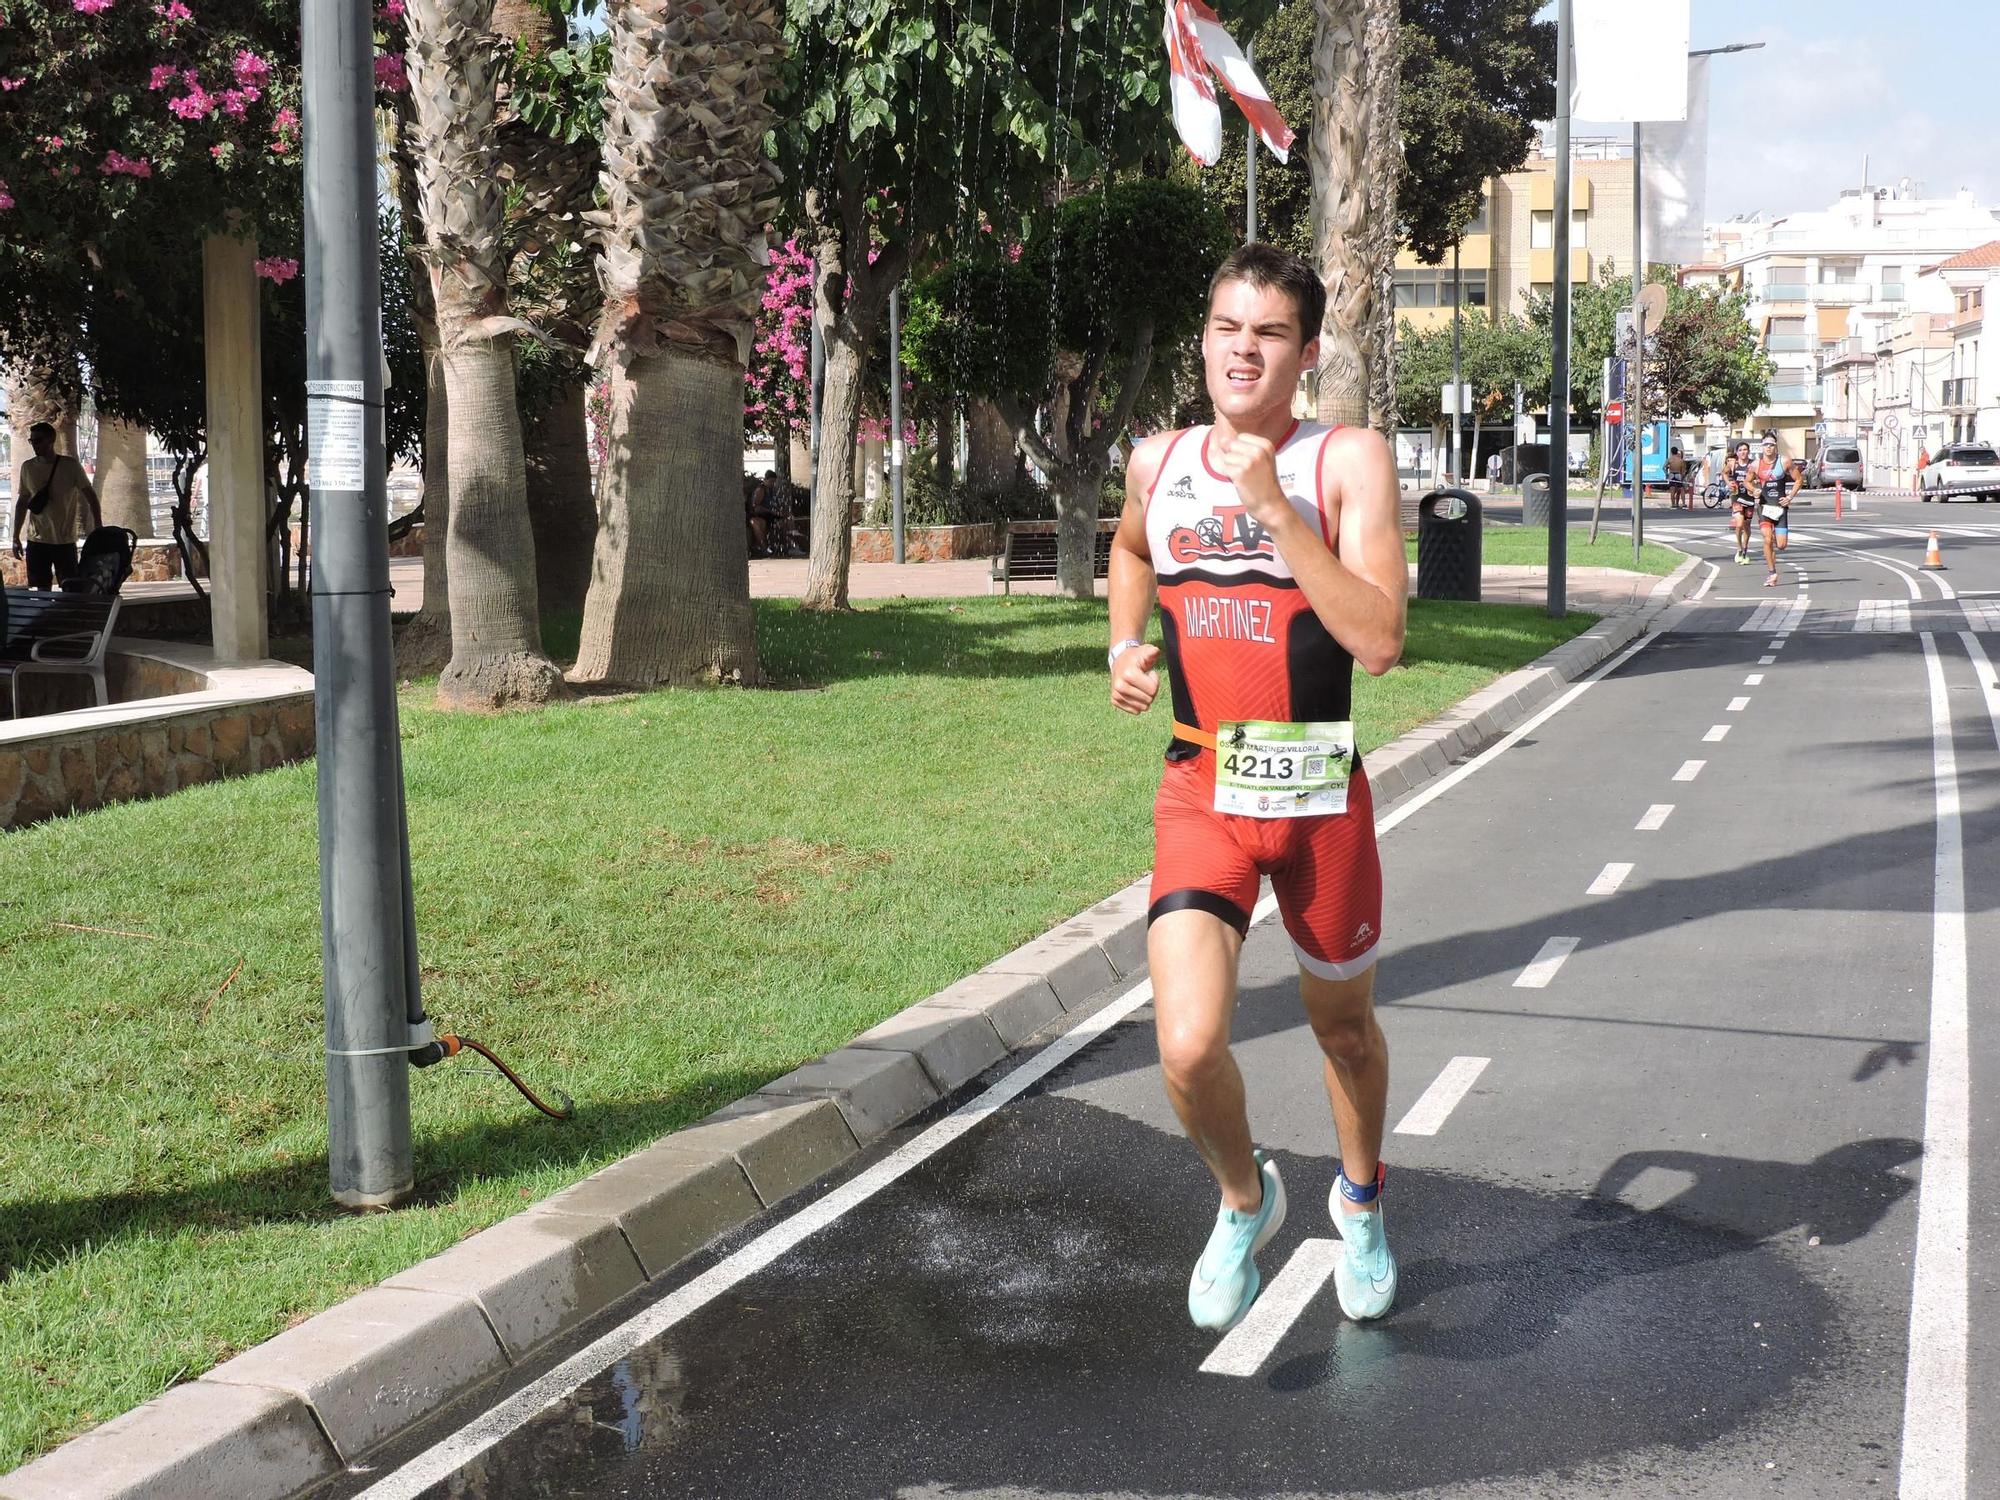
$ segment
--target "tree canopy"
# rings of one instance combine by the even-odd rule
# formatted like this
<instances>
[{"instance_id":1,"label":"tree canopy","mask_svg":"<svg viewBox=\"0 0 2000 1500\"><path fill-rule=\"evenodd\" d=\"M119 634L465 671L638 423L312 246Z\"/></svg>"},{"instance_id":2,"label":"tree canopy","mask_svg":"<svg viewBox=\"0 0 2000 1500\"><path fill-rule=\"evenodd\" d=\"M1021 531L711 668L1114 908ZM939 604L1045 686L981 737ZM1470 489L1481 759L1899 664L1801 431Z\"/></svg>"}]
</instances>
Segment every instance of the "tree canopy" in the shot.
<instances>
[{"instance_id":1,"label":"tree canopy","mask_svg":"<svg viewBox=\"0 0 2000 1500\"><path fill-rule=\"evenodd\" d=\"M1659 330L1647 330L1646 403L1648 411L1682 418L1714 414L1738 423L1762 406L1774 367L1759 346L1747 317L1745 296L1711 287L1681 287L1670 269L1659 267L1648 278L1669 287L1668 308ZM1602 409L1603 360L1630 350L1617 348L1617 317L1631 306L1631 278L1615 275L1608 261L1597 281L1571 290L1573 404L1578 411L1594 417ZM1550 337L1552 302L1547 295L1530 296L1527 317L1543 340Z\"/></svg>"},{"instance_id":2,"label":"tree canopy","mask_svg":"<svg viewBox=\"0 0 2000 1500\"><path fill-rule=\"evenodd\" d=\"M1428 263L1439 263L1476 213L1485 179L1521 168L1533 144L1535 123L1554 113L1555 26L1534 19L1542 0L1402 0L1400 124L1405 162L1397 202L1401 238ZM1305 0L1290 0L1254 33L1255 63L1275 103L1302 138L1313 111L1314 7ZM1261 151L1258 163L1259 238L1312 259L1312 183L1303 139L1283 165ZM1239 116L1229 113L1221 159L1202 176L1204 190L1234 224L1243 224L1246 131Z\"/></svg>"}]
</instances>

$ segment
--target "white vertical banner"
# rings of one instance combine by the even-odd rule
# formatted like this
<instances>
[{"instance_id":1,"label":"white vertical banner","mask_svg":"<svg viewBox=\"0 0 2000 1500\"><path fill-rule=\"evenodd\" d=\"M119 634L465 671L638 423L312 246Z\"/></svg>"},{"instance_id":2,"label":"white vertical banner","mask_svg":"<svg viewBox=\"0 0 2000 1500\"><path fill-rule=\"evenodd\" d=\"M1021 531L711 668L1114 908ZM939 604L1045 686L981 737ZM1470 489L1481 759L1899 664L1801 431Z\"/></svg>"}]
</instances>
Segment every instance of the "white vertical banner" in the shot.
<instances>
[{"instance_id":1,"label":"white vertical banner","mask_svg":"<svg viewBox=\"0 0 2000 1500\"><path fill-rule=\"evenodd\" d=\"M1690 45L1690 0L1648 0L1642 5L1629 0L1573 0L1574 69L1571 100L1573 117L1594 122L1636 122L1679 121L1686 117L1688 77L1684 65Z\"/></svg>"},{"instance_id":2,"label":"white vertical banner","mask_svg":"<svg viewBox=\"0 0 2000 1500\"><path fill-rule=\"evenodd\" d=\"M1709 57L1688 58L1685 120L1657 124L1644 132L1642 161L1644 241L1649 261L1674 265L1698 264L1703 252L1708 132Z\"/></svg>"}]
</instances>

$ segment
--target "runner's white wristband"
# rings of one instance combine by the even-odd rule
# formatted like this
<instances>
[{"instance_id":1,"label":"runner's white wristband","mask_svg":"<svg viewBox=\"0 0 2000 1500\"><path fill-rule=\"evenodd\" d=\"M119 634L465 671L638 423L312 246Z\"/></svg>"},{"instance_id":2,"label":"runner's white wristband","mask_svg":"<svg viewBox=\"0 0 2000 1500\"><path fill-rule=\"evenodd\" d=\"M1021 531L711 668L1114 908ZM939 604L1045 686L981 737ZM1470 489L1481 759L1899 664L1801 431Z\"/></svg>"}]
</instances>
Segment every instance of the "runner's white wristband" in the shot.
<instances>
[{"instance_id":1,"label":"runner's white wristband","mask_svg":"<svg viewBox=\"0 0 2000 1500\"><path fill-rule=\"evenodd\" d=\"M1108 669L1115 669L1116 661L1125 650L1144 645L1143 640L1127 638L1112 645L1109 649L1107 659Z\"/></svg>"}]
</instances>

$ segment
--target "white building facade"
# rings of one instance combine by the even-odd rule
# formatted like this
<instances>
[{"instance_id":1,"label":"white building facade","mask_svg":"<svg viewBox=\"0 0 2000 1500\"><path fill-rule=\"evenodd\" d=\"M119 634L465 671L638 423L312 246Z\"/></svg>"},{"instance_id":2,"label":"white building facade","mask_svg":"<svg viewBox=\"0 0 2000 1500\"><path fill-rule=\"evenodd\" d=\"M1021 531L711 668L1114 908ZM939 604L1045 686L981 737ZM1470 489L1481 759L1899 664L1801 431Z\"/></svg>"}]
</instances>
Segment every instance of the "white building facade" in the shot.
<instances>
[{"instance_id":1,"label":"white building facade","mask_svg":"<svg viewBox=\"0 0 2000 1500\"><path fill-rule=\"evenodd\" d=\"M1719 282L1748 293L1748 316L1775 368L1766 402L1742 427L1748 433L1776 432L1788 455L1810 458L1825 435L1870 437L1876 391L1862 399L1862 385L1873 385L1877 352L1897 346L1901 435L1910 463L1916 451L1909 422L1935 427L1950 364L1931 344L1941 335L1922 316L1944 319L1953 312L1953 291L1930 269L1995 239L2000 218L1965 191L1950 198L1924 198L1907 182L1898 187L1849 190L1829 209L1709 227L1706 256Z\"/></svg>"}]
</instances>

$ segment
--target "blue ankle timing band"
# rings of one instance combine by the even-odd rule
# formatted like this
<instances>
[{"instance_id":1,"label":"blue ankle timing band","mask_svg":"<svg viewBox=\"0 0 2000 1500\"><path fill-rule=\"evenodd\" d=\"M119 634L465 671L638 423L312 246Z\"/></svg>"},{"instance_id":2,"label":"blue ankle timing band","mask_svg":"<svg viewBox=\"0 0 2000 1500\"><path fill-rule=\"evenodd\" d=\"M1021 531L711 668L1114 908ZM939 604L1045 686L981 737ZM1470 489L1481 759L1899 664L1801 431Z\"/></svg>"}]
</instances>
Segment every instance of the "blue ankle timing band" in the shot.
<instances>
[{"instance_id":1,"label":"blue ankle timing band","mask_svg":"<svg viewBox=\"0 0 2000 1500\"><path fill-rule=\"evenodd\" d=\"M1344 1168L1337 1168L1337 1183L1340 1194L1346 1201L1359 1205L1373 1202L1379 1197L1386 1174L1386 1167L1378 1162L1377 1171L1372 1181L1364 1186L1356 1184L1345 1175Z\"/></svg>"}]
</instances>

